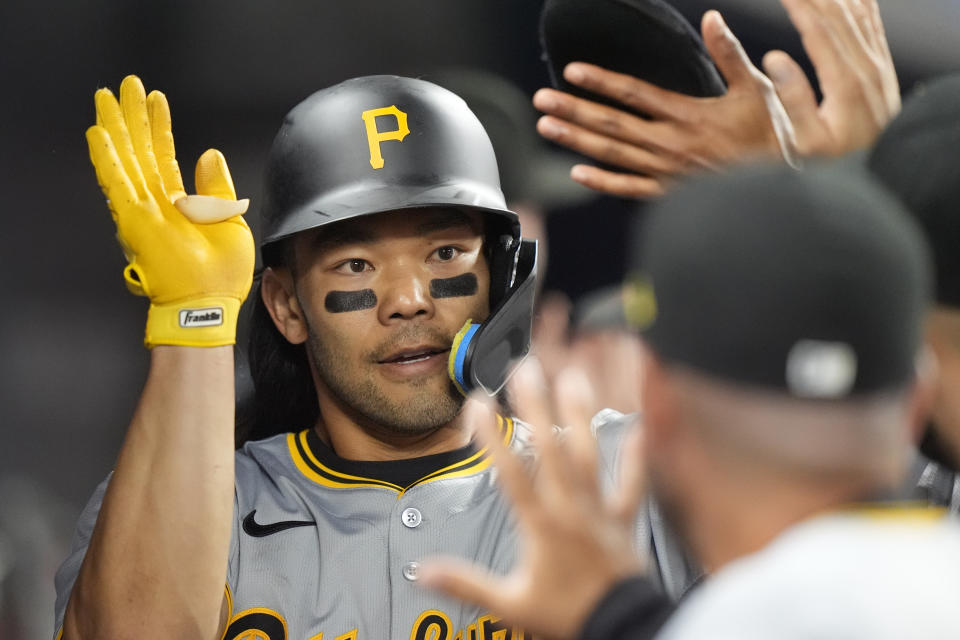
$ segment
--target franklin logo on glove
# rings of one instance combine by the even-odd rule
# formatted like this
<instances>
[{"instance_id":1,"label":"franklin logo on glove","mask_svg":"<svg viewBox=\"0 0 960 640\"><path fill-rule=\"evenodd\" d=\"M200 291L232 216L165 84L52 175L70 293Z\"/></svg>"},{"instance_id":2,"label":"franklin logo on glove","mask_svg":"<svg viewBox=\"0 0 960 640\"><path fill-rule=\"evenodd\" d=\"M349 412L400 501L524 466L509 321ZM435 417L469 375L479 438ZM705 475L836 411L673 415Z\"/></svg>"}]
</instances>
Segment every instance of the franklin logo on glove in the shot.
<instances>
[{"instance_id":1,"label":"franklin logo on glove","mask_svg":"<svg viewBox=\"0 0 960 640\"><path fill-rule=\"evenodd\" d=\"M179 325L184 328L218 326L223 324L223 309L219 307L214 308L192 309L181 310L179 314Z\"/></svg>"}]
</instances>

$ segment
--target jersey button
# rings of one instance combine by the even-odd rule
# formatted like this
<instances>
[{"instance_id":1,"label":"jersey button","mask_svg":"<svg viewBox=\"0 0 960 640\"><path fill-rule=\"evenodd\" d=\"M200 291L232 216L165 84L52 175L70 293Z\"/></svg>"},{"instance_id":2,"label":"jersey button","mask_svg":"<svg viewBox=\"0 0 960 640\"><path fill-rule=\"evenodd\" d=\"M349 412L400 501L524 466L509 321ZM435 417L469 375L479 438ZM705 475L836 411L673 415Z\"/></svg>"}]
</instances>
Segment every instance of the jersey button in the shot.
<instances>
[{"instance_id":1,"label":"jersey button","mask_svg":"<svg viewBox=\"0 0 960 640\"><path fill-rule=\"evenodd\" d=\"M422 523L422 514L415 508L407 508L402 512L401 517L402 523L409 528L416 528Z\"/></svg>"},{"instance_id":2,"label":"jersey button","mask_svg":"<svg viewBox=\"0 0 960 640\"><path fill-rule=\"evenodd\" d=\"M419 564L416 562L409 562L404 565L402 569L402 573L405 579L409 581L414 582L418 580L418 576Z\"/></svg>"}]
</instances>

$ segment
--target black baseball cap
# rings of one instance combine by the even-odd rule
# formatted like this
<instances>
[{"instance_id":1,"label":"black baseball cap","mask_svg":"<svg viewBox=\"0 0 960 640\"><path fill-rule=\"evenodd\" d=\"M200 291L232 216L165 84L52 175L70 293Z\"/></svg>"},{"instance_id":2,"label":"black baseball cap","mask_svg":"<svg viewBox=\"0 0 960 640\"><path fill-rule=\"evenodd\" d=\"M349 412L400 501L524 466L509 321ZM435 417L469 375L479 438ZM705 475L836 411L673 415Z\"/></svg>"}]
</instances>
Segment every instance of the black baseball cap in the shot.
<instances>
[{"instance_id":1,"label":"black baseball cap","mask_svg":"<svg viewBox=\"0 0 960 640\"><path fill-rule=\"evenodd\" d=\"M724 381L776 390L801 398L831 400L895 389L912 380L931 288L928 250L918 229L893 196L860 171L841 170L838 166L812 168L802 173L783 166L750 166L722 175L701 176L682 185L652 207L648 223L636 247L635 298L648 304L634 304L633 320L645 323L644 340L664 361L682 365ZM648 310L644 319L636 310Z\"/></svg>"},{"instance_id":2,"label":"black baseball cap","mask_svg":"<svg viewBox=\"0 0 960 640\"><path fill-rule=\"evenodd\" d=\"M713 63L699 34L679 12L664 0L546 0L541 13L540 36L544 59L547 63L552 83L556 88L587 99L624 109L628 107L570 84L563 77L563 70L568 63L575 61L589 62L611 70L637 77L665 89L697 97L711 97L726 94L726 85Z\"/></svg>"},{"instance_id":3,"label":"black baseball cap","mask_svg":"<svg viewBox=\"0 0 960 640\"><path fill-rule=\"evenodd\" d=\"M531 202L550 209L575 205L596 197L596 192L570 179L570 168L578 162L578 157L570 153L554 148L536 133L536 112L531 103L531 97L506 78L478 68L446 67L429 74L425 78L455 93L464 100L483 125L494 147L500 172L501 188L508 203Z\"/></svg>"},{"instance_id":4,"label":"black baseball cap","mask_svg":"<svg viewBox=\"0 0 960 640\"><path fill-rule=\"evenodd\" d=\"M960 308L960 74L952 74L919 86L905 102L902 111L881 135L868 157L867 165L882 183L899 197L915 218L924 232L933 252L936 276L936 300L941 305Z\"/></svg>"}]
</instances>

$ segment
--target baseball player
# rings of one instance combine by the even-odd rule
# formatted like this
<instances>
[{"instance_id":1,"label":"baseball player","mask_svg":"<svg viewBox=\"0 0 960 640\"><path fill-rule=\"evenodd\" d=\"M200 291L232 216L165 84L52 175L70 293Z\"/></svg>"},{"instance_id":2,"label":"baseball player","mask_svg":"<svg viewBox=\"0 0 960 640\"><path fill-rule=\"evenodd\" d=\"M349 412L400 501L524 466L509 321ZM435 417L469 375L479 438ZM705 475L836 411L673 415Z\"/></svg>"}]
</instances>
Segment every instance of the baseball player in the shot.
<instances>
[{"instance_id":1,"label":"baseball player","mask_svg":"<svg viewBox=\"0 0 960 640\"><path fill-rule=\"evenodd\" d=\"M768 166L706 177L682 186L657 205L637 255L647 279L636 295L656 304L635 307L644 311L645 377L641 387L644 410L643 446L626 448L626 461L646 475L652 491L712 575L679 606L657 638L956 638L960 575L948 569L960 561L960 526L943 511L890 500L908 470L911 436L928 403L932 381L916 367L931 290L929 254L918 230L888 194L857 175L821 169L802 173ZM574 400L558 394L557 405L578 427L562 446L540 436L551 407L519 375L518 410L532 423L541 457L536 489L505 447L492 443L505 489L515 503L527 553L506 579L444 563L424 564L421 583L477 602L532 631L556 638L650 638L672 607L651 591L632 552L632 521L623 518L622 504L604 499L591 469L598 464L590 431Z\"/></svg>"},{"instance_id":2,"label":"baseball player","mask_svg":"<svg viewBox=\"0 0 960 640\"><path fill-rule=\"evenodd\" d=\"M465 393L478 388L494 394L504 382L508 363L528 350L537 247L521 239L516 215L505 208L490 142L476 118L456 95L427 82L391 76L356 78L316 93L289 112L269 154L261 249L265 266L256 300L252 361L261 405L256 429L262 438L234 453L233 345L238 312L253 281L254 245L222 154L208 150L196 165L197 195L186 196L175 155L167 99L132 76L123 80L118 101L107 88L96 92L97 124L87 131L90 153L129 263L123 273L129 289L150 299L145 342L151 350L151 370L113 473L97 490L81 516L72 552L57 575L57 638L152 637L251 639L461 639L525 637L484 610L416 589L419 558L439 553L466 558L499 573L514 565L515 543L509 511L494 485L487 451L476 446L461 411ZM510 417L497 417L503 443L524 456L528 429Z\"/></svg>"},{"instance_id":3,"label":"baseball player","mask_svg":"<svg viewBox=\"0 0 960 640\"><path fill-rule=\"evenodd\" d=\"M935 303L927 323L926 341L937 361L938 383L930 418L918 448L930 461L921 458L914 470L918 497L948 507L953 514L960 514L960 407L956 391L960 386L959 370L958 311L960 304L960 263L957 259L956 247L960 237L960 219L957 215L957 203L960 196L960 164L955 155L960 140L960 74L948 74L918 86L905 102L903 110L883 133L866 159L868 169L905 204L924 232L933 253L935 272Z\"/></svg>"}]
</instances>

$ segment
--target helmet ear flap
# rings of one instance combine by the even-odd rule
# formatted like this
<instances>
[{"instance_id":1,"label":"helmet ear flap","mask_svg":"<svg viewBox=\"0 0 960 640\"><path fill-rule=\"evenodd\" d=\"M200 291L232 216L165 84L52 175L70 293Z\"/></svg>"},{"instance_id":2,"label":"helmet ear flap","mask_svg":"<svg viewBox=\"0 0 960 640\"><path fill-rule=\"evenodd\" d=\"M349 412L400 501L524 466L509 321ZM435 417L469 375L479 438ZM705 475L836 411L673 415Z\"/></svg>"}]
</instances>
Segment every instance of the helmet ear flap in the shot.
<instances>
[{"instance_id":1,"label":"helmet ear flap","mask_svg":"<svg viewBox=\"0 0 960 640\"><path fill-rule=\"evenodd\" d=\"M532 331L537 265L537 241L524 240L515 243L511 260L515 266L514 278L501 300L494 306L488 319L481 324L467 323L456 336L450 355L448 368L455 387L465 395L476 389L481 389L491 396L499 392L516 366L528 354Z\"/></svg>"}]
</instances>

